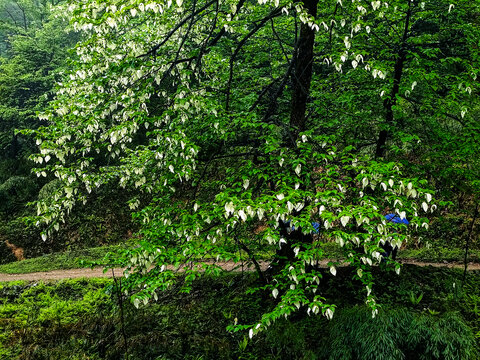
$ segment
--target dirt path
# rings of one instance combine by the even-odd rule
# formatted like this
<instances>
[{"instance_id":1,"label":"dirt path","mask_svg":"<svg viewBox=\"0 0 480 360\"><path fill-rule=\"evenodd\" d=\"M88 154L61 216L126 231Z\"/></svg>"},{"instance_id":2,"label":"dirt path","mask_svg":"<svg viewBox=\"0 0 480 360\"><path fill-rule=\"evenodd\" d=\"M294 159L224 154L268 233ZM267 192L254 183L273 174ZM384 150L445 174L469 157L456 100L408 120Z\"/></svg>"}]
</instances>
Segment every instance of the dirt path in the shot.
<instances>
[{"instance_id":1,"label":"dirt path","mask_svg":"<svg viewBox=\"0 0 480 360\"><path fill-rule=\"evenodd\" d=\"M426 267L430 266L440 268L449 268L464 269L464 264L460 262L445 262L437 263L425 262L417 260L411 259L407 259L409 260L399 260L399 263L404 264L416 265L417 266ZM468 265L468 271L471 271L480 270L480 263L469 262Z\"/></svg>"},{"instance_id":2,"label":"dirt path","mask_svg":"<svg viewBox=\"0 0 480 360\"><path fill-rule=\"evenodd\" d=\"M45 272L38 272L23 274L8 274L0 273L0 282L9 281L14 281L23 280L28 281L51 280L71 279L78 278L94 278L111 277L112 275L111 271L104 273L102 268L88 269L82 268L80 269L56 270ZM122 269L116 269L114 274L121 274Z\"/></svg>"},{"instance_id":3,"label":"dirt path","mask_svg":"<svg viewBox=\"0 0 480 360\"><path fill-rule=\"evenodd\" d=\"M113 275L111 270L104 272L102 268L96 268L92 269L88 268L80 268L78 269L56 270L45 272L36 272L24 274L10 274L0 273L0 282L11 281L17 281L21 280L28 281L39 281L43 280L52 281L65 279L86 278L105 278L112 277ZM254 266L244 266L240 263L228 262L217 262L217 264L225 270L230 271L250 271L254 270ZM261 261L259 264L263 271L268 267L268 263ZM115 276L121 275L124 269L116 268L114 271ZM166 268L173 269L170 266Z\"/></svg>"},{"instance_id":4,"label":"dirt path","mask_svg":"<svg viewBox=\"0 0 480 360\"><path fill-rule=\"evenodd\" d=\"M112 270L104 273L102 268L89 269L81 268L82 269L58 270L43 272L39 272L24 274L8 274L0 273L0 282L25 280L23 281L39 281L43 280L48 281L52 281L65 279L86 278L99 278L112 277ZM403 264L409 264L424 267L430 266L440 268L454 268L463 269L464 265L460 263L432 263L413 260L400 260L399 262ZM248 267L243 265L243 268L241 263L225 262L216 263L226 271L250 271L254 270L253 266ZM480 263L469 263L468 270L480 270ZM319 263L319 267L327 267L329 260L324 260ZM268 262L260 262L261 269L264 270L268 267ZM122 269L113 269L116 276L122 274Z\"/></svg>"}]
</instances>

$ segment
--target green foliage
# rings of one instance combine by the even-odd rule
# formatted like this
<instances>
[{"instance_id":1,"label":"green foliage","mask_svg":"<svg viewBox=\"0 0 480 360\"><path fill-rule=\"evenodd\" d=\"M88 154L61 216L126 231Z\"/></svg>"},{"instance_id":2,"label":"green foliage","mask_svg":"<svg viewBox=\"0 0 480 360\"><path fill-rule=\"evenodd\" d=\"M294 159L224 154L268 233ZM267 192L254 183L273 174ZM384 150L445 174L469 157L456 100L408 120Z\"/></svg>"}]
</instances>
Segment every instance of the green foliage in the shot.
<instances>
[{"instance_id":1,"label":"green foliage","mask_svg":"<svg viewBox=\"0 0 480 360\"><path fill-rule=\"evenodd\" d=\"M45 185L45 179L36 178L31 172L32 165L27 158L35 149L34 141L17 133L18 129L35 128L45 123L38 119L36 113L44 110L51 99L55 82L61 78L60 73L67 62L68 50L79 39L77 34L65 31L67 22L51 10L55 2L30 0L0 0L0 147L2 151L0 155L0 235L2 240L24 249L24 256L31 257L70 247L78 247L79 237L83 243L82 247L117 241L125 236L126 232L125 228L120 226L112 230L112 216L95 217L90 214L83 216L73 216L74 224L70 224L70 228L57 237L55 243L42 243L39 231L25 226L18 218L31 214L26 208L27 204L37 198L38 191ZM1 242L2 263L13 260L11 253ZM123 217L124 212L118 214L118 222L128 226ZM84 224L89 220L94 220L96 224ZM91 240L98 236L100 241ZM49 191L48 186L43 192ZM70 230L75 226L75 231Z\"/></svg>"},{"instance_id":2,"label":"green foliage","mask_svg":"<svg viewBox=\"0 0 480 360\"><path fill-rule=\"evenodd\" d=\"M37 127L41 124L36 117L35 113L44 109L50 97L49 93L54 86L55 74L64 64L67 48L73 45L75 39L64 32L65 25L60 18L55 18L51 15L48 3L29 0L21 1L2 0L0 4L0 18L4 18L3 25L10 23L10 31L0 28L0 34L7 35L5 40L8 51L0 57L0 121L0 145L3 151L0 157L0 163L13 160L16 166L12 168L12 173L8 175L27 175L29 168L23 169L26 159L31 153L35 145L29 140L14 133L17 129ZM4 177L6 173L0 173L0 180ZM24 173L19 173L19 170L28 170Z\"/></svg>"},{"instance_id":3,"label":"green foliage","mask_svg":"<svg viewBox=\"0 0 480 360\"><path fill-rule=\"evenodd\" d=\"M3 335L0 346L11 359L70 359L74 349L81 353L85 343L80 334L87 329L81 326L82 320L108 306L108 296L103 289L108 280L88 280L90 281L81 280L62 282L55 285L50 285L41 283L29 284L22 283L11 285L1 285L0 290L3 305L0 305L0 329ZM77 354L79 360L86 356ZM94 355L87 358L99 359ZM58 341L66 346L58 346ZM20 340L18 334L22 334Z\"/></svg>"},{"instance_id":4,"label":"green foliage","mask_svg":"<svg viewBox=\"0 0 480 360\"><path fill-rule=\"evenodd\" d=\"M413 305L415 306L419 304L421 301L423 297L423 293L417 296L412 292L410 294L410 300L412 304Z\"/></svg>"},{"instance_id":5,"label":"green foliage","mask_svg":"<svg viewBox=\"0 0 480 360\"><path fill-rule=\"evenodd\" d=\"M19 213L28 201L34 198L38 190L37 186L32 179L25 177L17 176L13 176L0 185L0 211L8 214Z\"/></svg>"}]
</instances>

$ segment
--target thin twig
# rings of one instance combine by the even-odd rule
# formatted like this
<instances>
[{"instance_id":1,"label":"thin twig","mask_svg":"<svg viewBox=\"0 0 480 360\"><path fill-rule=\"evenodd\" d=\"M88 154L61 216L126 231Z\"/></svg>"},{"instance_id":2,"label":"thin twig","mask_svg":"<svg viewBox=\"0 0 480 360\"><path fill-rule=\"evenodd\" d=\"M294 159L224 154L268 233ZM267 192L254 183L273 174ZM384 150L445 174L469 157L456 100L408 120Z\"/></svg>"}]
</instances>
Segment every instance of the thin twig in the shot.
<instances>
[{"instance_id":1,"label":"thin twig","mask_svg":"<svg viewBox=\"0 0 480 360\"><path fill-rule=\"evenodd\" d=\"M127 338L125 330L125 322L124 317L123 300L122 289L121 278L116 278L115 275L113 267L112 270L112 275L117 291L116 291L120 308L120 312L121 330L124 341L125 356L125 360L128 360L128 345Z\"/></svg>"},{"instance_id":2,"label":"thin twig","mask_svg":"<svg viewBox=\"0 0 480 360\"><path fill-rule=\"evenodd\" d=\"M462 283L465 284L467 272L468 264L467 259L468 261L468 255L471 238L476 220L478 216L479 204L478 202L477 202L474 213L470 228L466 240L465 246L464 263L464 268L463 279Z\"/></svg>"}]
</instances>

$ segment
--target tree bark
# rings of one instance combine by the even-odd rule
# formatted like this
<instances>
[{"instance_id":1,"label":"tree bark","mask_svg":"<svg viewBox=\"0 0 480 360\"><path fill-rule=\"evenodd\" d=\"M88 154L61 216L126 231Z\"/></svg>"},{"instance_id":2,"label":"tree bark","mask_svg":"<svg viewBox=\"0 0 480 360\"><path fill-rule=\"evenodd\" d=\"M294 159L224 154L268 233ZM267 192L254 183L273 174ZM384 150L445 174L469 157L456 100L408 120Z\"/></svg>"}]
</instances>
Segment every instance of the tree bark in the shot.
<instances>
[{"instance_id":1,"label":"tree bark","mask_svg":"<svg viewBox=\"0 0 480 360\"><path fill-rule=\"evenodd\" d=\"M294 64L292 77L293 81L293 91L291 104L290 123L295 140L299 133L305 130L306 108L310 91L312 75L313 55L315 36L315 30L313 30L306 24L301 23L300 34L293 59ZM290 231L289 230L290 225L282 221L279 221L280 236L286 239L286 244L281 245L277 251L273 262L267 272L267 278L281 271L287 262L292 262L295 258L294 246L304 244L310 243L314 240L311 234L303 234L300 228ZM318 0L306 0L303 5L310 15L316 18L317 10Z\"/></svg>"},{"instance_id":2,"label":"tree bark","mask_svg":"<svg viewBox=\"0 0 480 360\"><path fill-rule=\"evenodd\" d=\"M386 112L385 117L385 125L392 125L394 121L394 116L393 109L397 102L397 98L400 88L400 84L402 77L407 54L406 49L407 41L409 37L409 30L412 12L411 9L412 1L409 0L408 5L408 10L406 15L404 32L402 38L399 51L398 50L394 68L394 76L392 89L389 97L384 102L384 107ZM387 130L383 128L380 132L378 137L375 156L377 158L385 156L386 144L389 134Z\"/></svg>"},{"instance_id":3,"label":"tree bark","mask_svg":"<svg viewBox=\"0 0 480 360\"><path fill-rule=\"evenodd\" d=\"M315 30L312 30L308 24L302 24L300 30L300 36L298 41L297 52L294 58L295 63L293 75L293 90L291 106L290 120L290 124L294 131L295 135L305 130L305 119L306 107L309 95L312 76L313 55L315 35ZM310 15L316 18L317 10L318 0L306 0L303 5Z\"/></svg>"}]
</instances>

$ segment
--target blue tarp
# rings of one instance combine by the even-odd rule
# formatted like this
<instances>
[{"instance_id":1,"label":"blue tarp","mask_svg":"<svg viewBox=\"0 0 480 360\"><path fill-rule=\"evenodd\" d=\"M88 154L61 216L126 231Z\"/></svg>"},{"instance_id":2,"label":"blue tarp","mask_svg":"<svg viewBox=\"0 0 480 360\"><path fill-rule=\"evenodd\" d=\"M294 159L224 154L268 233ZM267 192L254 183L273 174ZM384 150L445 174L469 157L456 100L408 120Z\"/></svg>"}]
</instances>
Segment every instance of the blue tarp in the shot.
<instances>
[{"instance_id":1,"label":"blue tarp","mask_svg":"<svg viewBox=\"0 0 480 360\"><path fill-rule=\"evenodd\" d=\"M395 214L387 214L385 217L387 221L391 221L390 222L402 224L409 225L409 221L406 218L402 219L401 219L399 215Z\"/></svg>"},{"instance_id":2,"label":"blue tarp","mask_svg":"<svg viewBox=\"0 0 480 360\"><path fill-rule=\"evenodd\" d=\"M315 234L319 234L320 228L320 223L316 222L312 222L311 225L313 226L314 230L314 232ZM293 231L295 230L295 226L292 226L291 229ZM288 221L287 224L290 224L290 221Z\"/></svg>"}]
</instances>

